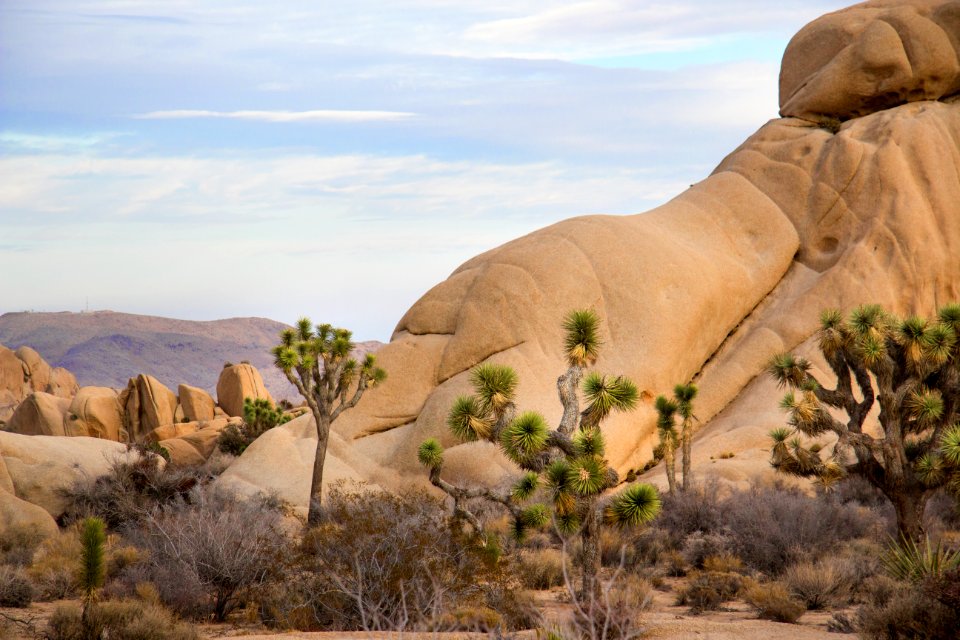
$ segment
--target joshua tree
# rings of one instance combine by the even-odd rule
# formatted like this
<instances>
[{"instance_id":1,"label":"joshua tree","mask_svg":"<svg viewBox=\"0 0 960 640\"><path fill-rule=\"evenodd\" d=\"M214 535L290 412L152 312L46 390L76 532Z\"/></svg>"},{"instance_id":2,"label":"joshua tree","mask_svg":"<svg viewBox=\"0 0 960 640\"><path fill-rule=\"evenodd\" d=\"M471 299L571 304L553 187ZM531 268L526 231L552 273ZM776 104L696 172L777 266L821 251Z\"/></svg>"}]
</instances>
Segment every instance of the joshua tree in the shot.
<instances>
[{"instance_id":1,"label":"joshua tree","mask_svg":"<svg viewBox=\"0 0 960 640\"><path fill-rule=\"evenodd\" d=\"M600 345L597 316L591 311L581 310L570 313L565 320L567 371L556 380L563 413L559 426L551 431L544 416L530 411L517 414L515 399L517 375L510 367L487 363L475 367L470 376L476 395L459 397L450 410L447 425L460 441L486 440L498 444L503 452L524 471L510 492L500 493L484 488L461 488L442 479L443 449L436 439L428 439L419 447L419 461L429 469L431 482L453 498L455 515L481 533L481 523L464 503L471 498L483 498L498 504L512 513L514 535L521 539L527 529L541 527L551 520L551 510L543 503L524 505L543 486L551 503L553 524L565 535L579 534L583 550L579 560L583 573L581 594L589 597L596 593L599 564L599 529L601 525L628 526L648 522L658 514L661 500L653 486L634 483L612 498L603 499L600 494L618 484L618 476L605 459L601 422L614 411L628 411L636 405L637 387L624 376L608 376L584 371L596 361ZM578 389L582 380L587 407L581 412Z\"/></svg>"},{"instance_id":2,"label":"joshua tree","mask_svg":"<svg viewBox=\"0 0 960 640\"><path fill-rule=\"evenodd\" d=\"M368 353L360 364L350 354L354 347L351 331L326 324L313 327L309 318L301 318L294 329L287 329L280 333L281 344L273 349L275 364L306 400L315 420L318 439L311 483L307 526L319 525L323 469L331 424L345 411L356 406L367 389L385 380L386 372L377 366L374 355Z\"/></svg>"},{"instance_id":3,"label":"joshua tree","mask_svg":"<svg viewBox=\"0 0 960 640\"><path fill-rule=\"evenodd\" d=\"M845 323L839 310L823 311L818 345L837 380L836 388L827 388L810 373L811 363L788 353L778 355L769 363L769 371L788 392L780 405L789 413L788 428L774 429L771 463L778 471L815 479L827 488L848 474L860 474L883 492L895 508L900 536L917 542L923 535L922 517L928 496L944 486L955 493L960 491L960 342L960 304L950 304L939 309L934 320L914 316L899 320L876 305L864 305L853 311ZM814 438L826 434L837 437L829 456L821 458L822 445L805 443L803 437ZM879 402L879 431L872 435L864 431L864 422L875 402ZM845 420L836 419L830 408L846 413Z\"/></svg>"},{"instance_id":4,"label":"joshua tree","mask_svg":"<svg viewBox=\"0 0 960 640\"><path fill-rule=\"evenodd\" d=\"M677 446L681 444L682 462L682 490L686 490L692 481L691 462L692 435L694 415L692 402L698 390L694 384L679 384L674 387L674 398L669 399L661 395L656 398L655 407L658 413L658 429L668 483L669 493L674 494L676 486L675 454ZM681 418L681 431L679 437L676 430L675 419L676 414Z\"/></svg>"},{"instance_id":5,"label":"joshua tree","mask_svg":"<svg viewBox=\"0 0 960 640\"><path fill-rule=\"evenodd\" d=\"M79 582L83 594L82 619L85 626L89 627L91 609L94 602L97 590L103 586L105 578L105 556L104 546L106 541L105 526L104 521L96 517L88 517L82 522L81 537L81 564L79 574Z\"/></svg>"}]
</instances>

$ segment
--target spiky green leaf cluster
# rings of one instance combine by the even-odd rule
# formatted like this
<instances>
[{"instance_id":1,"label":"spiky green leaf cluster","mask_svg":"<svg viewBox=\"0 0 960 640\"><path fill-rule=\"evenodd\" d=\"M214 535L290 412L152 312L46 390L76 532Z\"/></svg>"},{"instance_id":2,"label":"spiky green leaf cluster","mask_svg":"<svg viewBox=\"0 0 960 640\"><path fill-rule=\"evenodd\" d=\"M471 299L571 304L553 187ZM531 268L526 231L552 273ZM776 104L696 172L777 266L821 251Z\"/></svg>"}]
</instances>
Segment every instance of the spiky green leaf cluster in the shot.
<instances>
[{"instance_id":1,"label":"spiky green leaf cluster","mask_svg":"<svg viewBox=\"0 0 960 640\"><path fill-rule=\"evenodd\" d=\"M90 598L96 590L103 586L106 574L105 555L106 530L104 521L97 517L89 517L83 520L81 527L81 562L79 576L80 586L86 597Z\"/></svg>"},{"instance_id":2,"label":"spiky green leaf cluster","mask_svg":"<svg viewBox=\"0 0 960 640\"><path fill-rule=\"evenodd\" d=\"M604 510L604 518L607 523L619 527L636 526L650 522L659 514L661 507L661 500L656 488L649 484L643 483L637 483L629 486L613 498Z\"/></svg>"},{"instance_id":3,"label":"spiky green leaf cluster","mask_svg":"<svg viewBox=\"0 0 960 640\"><path fill-rule=\"evenodd\" d=\"M573 310L565 319L563 323L563 328L565 332L564 346L568 361L571 366L585 367L594 363L598 356L601 343L599 336L599 318L594 311L587 309Z\"/></svg>"},{"instance_id":4,"label":"spiky green leaf cluster","mask_svg":"<svg viewBox=\"0 0 960 640\"><path fill-rule=\"evenodd\" d=\"M500 444L502 449L511 460L521 465L543 451L548 439L548 426L545 418L539 413L527 411L516 418L506 427L502 431L500 435Z\"/></svg>"},{"instance_id":5,"label":"spiky green leaf cluster","mask_svg":"<svg viewBox=\"0 0 960 640\"><path fill-rule=\"evenodd\" d=\"M941 579L944 573L957 569L960 565L960 550L951 551L942 545L940 540L934 546L927 536L922 542L906 539L892 544L881 558L881 562L889 574L896 579L917 583Z\"/></svg>"},{"instance_id":6,"label":"spiky green leaf cluster","mask_svg":"<svg viewBox=\"0 0 960 640\"><path fill-rule=\"evenodd\" d=\"M540 477L538 473L534 472L527 472L522 476L514 486L511 492L512 498L518 502L524 502L533 495L539 487L540 481Z\"/></svg>"},{"instance_id":7,"label":"spiky green leaf cluster","mask_svg":"<svg viewBox=\"0 0 960 640\"><path fill-rule=\"evenodd\" d=\"M622 412L630 410L635 407L639 394L637 387L631 380L622 376L610 377L591 371L585 378L583 384L584 397L588 405L583 413L585 426L595 427L613 411Z\"/></svg>"},{"instance_id":8,"label":"spiky green leaf cluster","mask_svg":"<svg viewBox=\"0 0 960 640\"><path fill-rule=\"evenodd\" d=\"M518 381L516 373L511 367L490 363L485 363L477 366L471 372L471 381L484 413L497 413L513 401Z\"/></svg>"},{"instance_id":9,"label":"spiky green leaf cluster","mask_svg":"<svg viewBox=\"0 0 960 640\"><path fill-rule=\"evenodd\" d=\"M430 438L421 443L418 449L418 459L421 464L431 470L438 469L443 466L443 448L435 438Z\"/></svg>"},{"instance_id":10,"label":"spiky green leaf cluster","mask_svg":"<svg viewBox=\"0 0 960 640\"><path fill-rule=\"evenodd\" d=\"M593 456L603 458L605 451L605 440L599 428L592 427L578 431L574 436L573 441L574 447L578 456Z\"/></svg>"},{"instance_id":11,"label":"spiky green leaf cluster","mask_svg":"<svg viewBox=\"0 0 960 640\"><path fill-rule=\"evenodd\" d=\"M567 484L574 493L580 496L586 496L595 495L603 491L608 486L607 467L602 460L592 456L584 456L571 461L567 472Z\"/></svg>"},{"instance_id":12,"label":"spiky green leaf cluster","mask_svg":"<svg viewBox=\"0 0 960 640\"><path fill-rule=\"evenodd\" d=\"M491 432L492 420L483 410L478 400L473 396L459 396L454 403L447 418L447 424L453 434L462 441L473 441L487 438Z\"/></svg>"}]
</instances>

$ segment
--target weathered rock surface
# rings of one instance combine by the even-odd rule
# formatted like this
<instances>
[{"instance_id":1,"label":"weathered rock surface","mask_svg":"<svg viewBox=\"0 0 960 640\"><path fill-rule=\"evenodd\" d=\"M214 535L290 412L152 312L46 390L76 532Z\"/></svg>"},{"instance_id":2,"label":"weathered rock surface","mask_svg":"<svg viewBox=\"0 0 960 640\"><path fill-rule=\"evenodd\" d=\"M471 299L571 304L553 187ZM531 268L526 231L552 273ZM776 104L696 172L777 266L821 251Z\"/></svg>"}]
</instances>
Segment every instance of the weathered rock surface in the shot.
<instances>
[{"instance_id":1,"label":"weathered rock surface","mask_svg":"<svg viewBox=\"0 0 960 640\"><path fill-rule=\"evenodd\" d=\"M184 417L189 421L198 421L213 420L214 414L215 403L213 399L205 390L185 384L179 384L178 391L179 404L182 409Z\"/></svg>"},{"instance_id":2,"label":"weathered rock surface","mask_svg":"<svg viewBox=\"0 0 960 640\"><path fill-rule=\"evenodd\" d=\"M117 391L104 387L82 387L71 401L66 422L66 436L86 436L111 440L118 442L129 442L130 438L123 424L123 411Z\"/></svg>"},{"instance_id":3,"label":"weathered rock surface","mask_svg":"<svg viewBox=\"0 0 960 640\"><path fill-rule=\"evenodd\" d=\"M149 375L141 374L130 380L126 389L120 393L119 401L125 412L131 440L140 442L151 431L161 426L173 423L177 407L177 396L155 378Z\"/></svg>"},{"instance_id":4,"label":"weathered rock surface","mask_svg":"<svg viewBox=\"0 0 960 640\"><path fill-rule=\"evenodd\" d=\"M56 522L50 514L43 508L18 498L12 493L0 489L0 538L16 532L35 536L41 539L54 536L59 532Z\"/></svg>"},{"instance_id":5,"label":"weathered rock surface","mask_svg":"<svg viewBox=\"0 0 960 640\"><path fill-rule=\"evenodd\" d=\"M30 436L0 431L0 455L17 498L41 507L55 519L62 515L68 503L63 491L79 481L98 477L107 474L115 461L135 459L139 454L128 450L126 445L102 439L82 437Z\"/></svg>"},{"instance_id":6,"label":"weathered rock surface","mask_svg":"<svg viewBox=\"0 0 960 640\"><path fill-rule=\"evenodd\" d=\"M217 396L218 404L229 416L243 416L243 398L259 399L264 398L273 403L273 399L269 392L264 385L263 380L258 370L250 364L246 363L226 366L222 369L217 385Z\"/></svg>"},{"instance_id":7,"label":"weathered rock surface","mask_svg":"<svg viewBox=\"0 0 960 640\"><path fill-rule=\"evenodd\" d=\"M472 259L421 298L400 321L390 344L378 351L378 361L393 375L333 425L336 432L375 463L412 477L419 473L415 448L427 437L437 437L446 448L456 444L443 423L455 396L468 391L468 370L482 361L509 364L519 372L519 407L540 411L555 424L561 415L554 382L563 369L560 322L570 308L591 307L604 319L603 349L597 369L630 376L640 386L645 401L637 411L605 422L610 461L621 471L643 465L656 441L652 398L692 379L701 387L696 412L711 434L712 419L724 410L725 429L755 421L756 405L736 402L775 352L796 348L814 333L823 307L849 308L874 301L901 313L928 312L960 294L960 102L924 99L955 91L954 52L960 32L958 2L870 2L821 19L800 33L785 56L782 88L785 114L827 113L848 119L835 134L805 119L791 117L770 121L729 156L706 179L663 206L639 216L586 216L555 224ZM802 34L817 32L821 24L862 43L874 31L897 28L916 80L939 78L935 93L901 92L878 101L870 97L892 92L882 82L865 94L851 81L847 101L820 107L837 89L826 81L831 63L856 71L857 58L819 59L817 40ZM510 465L477 443L449 448L445 475L488 481ZM743 439L746 448L767 446L765 433ZM780 425L775 392L766 401ZM739 465L747 458L739 456L709 466ZM935 16L938 31L918 25Z\"/></svg>"},{"instance_id":8,"label":"weathered rock surface","mask_svg":"<svg viewBox=\"0 0 960 640\"><path fill-rule=\"evenodd\" d=\"M53 368L34 350L25 346L20 347L14 352L0 344L0 422L5 422L11 419L18 405L26 399L31 393L38 392L46 393L61 398L68 398L77 392L78 388L75 377L67 370L60 368Z\"/></svg>"},{"instance_id":9,"label":"weathered rock surface","mask_svg":"<svg viewBox=\"0 0 960 640\"><path fill-rule=\"evenodd\" d=\"M960 89L960 3L956 0L915 0L911 2L892 0L874 0L826 15L812 22L793 37L785 52L780 77L780 102L782 115L811 119L826 115L846 120L910 102L939 99L956 94Z\"/></svg>"},{"instance_id":10,"label":"weathered rock surface","mask_svg":"<svg viewBox=\"0 0 960 640\"><path fill-rule=\"evenodd\" d=\"M6 428L11 432L26 435L46 435L61 436L66 435L65 426L70 400L42 392L36 392L31 394L17 406Z\"/></svg>"}]
</instances>

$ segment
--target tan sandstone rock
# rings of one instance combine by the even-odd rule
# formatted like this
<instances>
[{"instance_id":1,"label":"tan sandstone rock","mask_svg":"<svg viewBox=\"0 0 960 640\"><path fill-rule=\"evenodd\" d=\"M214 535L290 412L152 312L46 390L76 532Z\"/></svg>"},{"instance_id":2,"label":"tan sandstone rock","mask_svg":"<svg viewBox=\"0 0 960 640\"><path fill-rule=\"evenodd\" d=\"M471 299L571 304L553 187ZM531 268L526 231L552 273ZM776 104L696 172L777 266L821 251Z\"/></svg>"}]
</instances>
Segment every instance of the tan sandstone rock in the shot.
<instances>
[{"instance_id":1,"label":"tan sandstone rock","mask_svg":"<svg viewBox=\"0 0 960 640\"><path fill-rule=\"evenodd\" d=\"M802 29L790 42L784 55L780 79L781 115L813 119L822 114L845 120L910 102L939 99L960 92L960 3L956 0L923 0L910 2L882 0L862 3L819 18Z\"/></svg>"},{"instance_id":2,"label":"tan sandstone rock","mask_svg":"<svg viewBox=\"0 0 960 640\"><path fill-rule=\"evenodd\" d=\"M41 435L62 436L66 435L65 426L70 400L57 397L47 393L36 392L31 394L18 405L7 426L7 430L11 432L26 435Z\"/></svg>"},{"instance_id":3,"label":"tan sandstone rock","mask_svg":"<svg viewBox=\"0 0 960 640\"><path fill-rule=\"evenodd\" d=\"M242 424L242 418L220 418L207 421L196 421L185 423L177 423L160 427L146 436L145 441L158 443L170 453L171 463L179 466L196 465L203 464L213 453L222 430L230 425L238 427Z\"/></svg>"},{"instance_id":4,"label":"tan sandstone rock","mask_svg":"<svg viewBox=\"0 0 960 640\"><path fill-rule=\"evenodd\" d=\"M119 401L125 412L131 441L141 442L148 433L158 427L174 423L174 418L178 404L176 395L151 375L141 374L135 378L131 378L126 389L119 395Z\"/></svg>"},{"instance_id":5,"label":"tan sandstone rock","mask_svg":"<svg viewBox=\"0 0 960 640\"><path fill-rule=\"evenodd\" d=\"M560 321L571 308L590 307L603 318L603 347L597 370L628 375L639 385L645 400L637 411L605 422L609 458L620 472L643 465L657 441L651 399L679 382L694 381L702 388L695 411L711 434L712 419L729 406L724 429L752 423L756 405L733 403L762 371L771 354L799 346L816 331L820 309L878 302L900 313L927 313L960 293L960 102L919 99L942 92L916 94L909 89L889 102L851 99L823 111L851 117L835 134L798 117L772 120L729 155L709 177L654 211L634 216L589 216L560 222L471 259L421 298L400 321L390 344L378 351L378 360L392 375L332 427L356 452L409 477L422 477L415 450L426 437L437 437L446 448L456 444L443 422L456 395L469 391L468 370L482 361L509 364L519 372L519 408L539 410L555 425L561 414L554 381L563 371ZM953 63L943 47L943 33L956 45L956 2L886 2L869 3L820 19L853 36L896 26L915 73L938 76L945 92L954 91ZM793 89L806 100L796 113L804 115L836 92L831 84L815 91L814 77L833 64L856 65L843 56L832 62L805 59L803 40L799 35L784 58L784 99L789 106ZM492 477L518 472L489 447L470 443L448 449L445 477L490 482ZM765 469L766 434L755 430L742 450L755 449L753 463L742 465L749 455L706 465ZM723 446L697 438L695 456ZM919 26L915 19L953 27L936 31ZM779 394L773 392L768 405L775 416Z\"/></svg>"},{"instance_id":6,"label":"tan sandstone rock","mask_svg":"<svg viewBox=\"0 0 960 640\"><path fill-rule=\"evenodd\" d=\"M139 454L128 450L126 445L102 439L83 437L29 436L0 431L0 456L11 480L16 497L43 508L54 518L58 518L64 511L68 503L63 491L79 481L96 478L109 472L112 464L119 461L135 459Z\"/></svg>"},{"instance_id":7,"label":"tan sandstone rock","mask_svg":"<svg viewBox=\"0 0 960 640\"><path fill-rule=\"evenodd\" d=\"M243 398L251 398L255 399L264 398L273 403L273 398L265 387L261 376L258 370L247 362L242 364L225 366L221 372L217 385L217 398L219 406L230 416L243 416Z\"/></svg>"},{"instance_id":8,"label":"tan sandstone rock","mask_svg":"<svg viewBox=\"0 0 960 640\"><path fill-rule=\"evenodd\" d=\"M59 529L53 517L43 508L20 499L11 493L0 489L0 539L17 534L43 539L54 536L58 533Z\"/></svg>"},{"instance_id":9,"label":"tan sandstone rock","mask_svg":"<svg viewBox=\"0 0 960 640\"><path fill-rule=\"evenodd\" d=\"M129 442L129 436L123 424L123 411L116 391L106 387L82 387L71 401L66 426L66 435L75 436L86 436L111 440L118 442Z\"/></svg>"},{"instance_id":10,"label":"tan sandstone rock","mask_svg":"<svg viewBox=\"0 0 960 640\"><path fill-rule=\"evenodd\" d=\"M178 388L179 403L182 408L184 416L189 421L202 421L214 419L214 410L215 404L212 396L204 390L199 388L184 384L180 384Z\"/></svg>"}]
</instances>

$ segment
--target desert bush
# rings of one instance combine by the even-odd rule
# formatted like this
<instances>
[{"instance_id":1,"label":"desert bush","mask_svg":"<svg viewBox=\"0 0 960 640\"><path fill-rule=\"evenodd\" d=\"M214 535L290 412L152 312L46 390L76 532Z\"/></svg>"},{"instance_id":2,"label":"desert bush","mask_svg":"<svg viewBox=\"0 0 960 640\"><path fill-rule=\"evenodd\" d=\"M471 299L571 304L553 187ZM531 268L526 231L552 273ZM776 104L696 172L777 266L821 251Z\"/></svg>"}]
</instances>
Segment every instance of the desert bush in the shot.
<instances>
[{"instance_id":1,"label":"desert bush","mask_svg":"<svg viewBox=\"0 0 960 640\"><path fill-rule=\"evenodd\" d=\"M922 585L925 593L945 605L955 610L960 610L960 569L954 569L945 571L937 578L933 579L929 579Z\"/></svg>"},{"instance_id":2,"label":"desert bush","mask_svg":"<svg viewBox=\"0 0 960 640\"><path fill-rule=\"evenodd\" d=\"M444 632L464 631L482 633L490 633L503 628L504 624L503 617L497 612L488 607L466 607L457 609L449 613L444 614L440 618L429 625L431 631Z\"/></svg>"},{"instance_id":3,"label":"desert bush","mask_svg":"<svg viewBox=\"0 0 960 640\"><path fill-rule=\"evenodd\" d=\"M162 601L182 615L195 616L211 615L220 622L243 600L247 593L268 581L280 568L287 542L280 528L280 515L253 501L244 501L207 489L199 488L191 493L189 502L176 503L156 509L145 517L142 526L129 534L132 541L145 552L146 560L127 571L126 582L133 585L139 582L152 582L157 588Z\"/></svg>"},{"instance_id":4,"label":"desert bush","mask_svg":"<svg viewBox=\"0 0 960 640\"><path fill-rule=\"evenodd\" d=\"M866 640L940 640L956 637L956 632L960 627L960 614L957 610L946 606L924 594L921 590L905 583L901 583L895 597L891 597L882 605L867 604L860 608L857 615L857 627L860 637Z\"/></svg>"},{"instance_id":5,"label":"desert bush","mask_svg":"<svg viewBox=\"0 0 960 640\"><path fill-rule=\"evenodd\" d=\"M601 565L607 567L616 567L631 568L636 566L641 561L635 544L639 534L636 530L628 528L601 528L598 540L600 551Z\"/></svg>"},{"instance_id":6,"label":"desert bush","mask_svg":"<svg viewBox=\"0 0 960 640\"><path fill-rule=\"evenodd\" d=\"M802 602L808 610L821 609L848 599L853 578L853 570L845 561L837 559L828 559L815 562L803 562L790 566L782 577L790 592Z\"/></svg>"},{"instance_id":7,"label":"desert bush","mask_svg":"<svg viewBox=\"0 0 960 640\"><path fill-rule=\"evenodd\" d=\"M735 557L730 552L732 544L729 536L718 533L693 532L682 544L682 554L687 563L694 568L700 569L704 568L704 563L707 558L724 556Z\"/></svg>"},{"instance_id":8,"label":"desert bush","mask_svg":"<svg viewBox=\"0 0 960 640\"><path fill-rule=\"evenodd\" d=\"M34 527L24 526L9 526L4 530L4 534L0 539L0 565L27 566L31 564L35 552L43 540L43 536Z\"/></svg>"},{"instance_id":9,"label":"desert bush","mask_svg":"<svg viewBox=\"0 0 960 640\"><path fill-rule=\"evenodd\" d=\"M656 527L649 527L637 533L637 535L634 540L633 549L634 558L639 563L648 565L652 565L660 563L662 555L672 548L674 542L671 538L670 534L664 529Z\"/></svg>"},{"instance_id":10,"label":"desert bush","mask_svg":"<svg viewBox=\"0 0 960 640\"><path fill-rule=\"evenodd\" d=\"M708 533L720 532L723 528L723 515L720 508L721 494L719 486L715 481L692 486L688 490L662 496L662 510L653 525L669 532L673 540L681 541L695 532Z\"/></svg>"},{"instance_id":11,"label":"desert bush","mask_svg":"<svg viewBox=\"0 0 960 640\"><path fill-rule=\"evenodd\" d=\"M0 607L15 607L20 608L29 606L34 596L34 587L22 569L18 567L0 566Z\"/></svg>"},{"instance_id":12,"label":"desert bush","mask_svg":"<svg viewBox=\"0 0 960 640\"><path fill-rule=\"evenodd\" d=\"M717 571L693 571L688 574L688 583L677 595L677 605L690 606L691 612L696 613L718 609L722 603L730 601L737 597L743 589L750 581L738 573Z\"/></svg>"},{"instance_id":13,"label":"desert bush","mask_svg":"<svg viewBox=\"0 0 960 640\"><path fill-rule=\"evenodd\" d=\"M861 586L860 593L860 600L865 604L880 608L883 607L903 588L901 583L886 575L882 574L877 574L866 579Z\"/></svg>"},{"instance_id":14,"label":"desert bush","mask_svg":"<svg viewBox=\"0 0 960 640\"><path fill-rule=\"evenodd\" d=\"M680 552L671 550L661 554L660 559L665 571L669 577L681 577L687 575L688 566L685 558Z\"/></svg>"},{"instance_id":15,"label":"desert bush","mask_svg":"<svg viewBox=\"0 0 960 640\"><path fill-rule=\"evenodd\" d=\"M832 488L833 498L843 504L853 504L880 510L889 510L891 519L894 514L889 501L879 489L862 476L853 474L845 477Z\"/></svg>"},{"instance_id":16,"label":"desert bush","mask_svg":"<svg viewBox=\"0 0 960 640\"><path fill-rule=\"evenodd\" d=\"M756 610L759 618L788 623L795 623L805 611L803 604L793 598L786 587L782 584L777 582L770 582L763 584L755 584L744 590L743 597L746 602Z\"/></svg>"},{"instance_id":17,"label":"desert bush","mask_svg":"<svg viewBox=\"0 0 960 640\"><path fill-rule=\"evenodd\" d=\"M643 631L641 616L644 611L650 608L652 601L650 584L637 575L617 570L609 580L601 580L599 591L596 595L584 594L572 598L574 609L572 627L563 637L577 637L586 640L632 640L641 636ZM568 581L567 587L572 596L575 592Z\"/></svg>"},{"instance_id":18,"label":"desert bush","mask_svg":"<svg viewBox=\"0 0 960 640\"><path fill-rule=\"evenodd\" d=\"M928 501L926 507L926 519L929 524L928 530L933 531L960 531L960 503L957 498L944 491L938 491Z\"/></svg>"},{"instance_id":19,"label":"desert bush","mask_svg":"<svg viewBox=\"0 0 960 640\"><path fill-rule=\"evenodd\" d=\"M154 603L145 603L132 600L102 602L91 608L85 621L79 607L68 605L57 607L49 621L46 637L50 640L89 640L93 638L109 638L113 640L198 640L200 636L194 628L178 621L165 609Z\"/></svg>"},{"instance_id":20,"label":"desert bush","mask_svg":"<svg viewBox=\"0 0 960 640\"><path fill-rule=\"evenodd\" d=\"M490 607L508 618L497 606L510 600L520 582L507 575L499 553L486 553L479 541L465 537L452 527L444 503L422 492L402 492L397 494L339 486L333 488L325 499L323 522L310 530L303 540L301 566L306 587L301 594L304 600L296 605L311 608L313 616L312 628L335 630L402 630L425 629L444 615L461 608Z\"/></svg>"},{"instance_id":21,"label":"desert bush","mask_svg":"<svg viewBox=\"0 0 960 640\"><path fill-rule=\"evenodd\" d=\"M238 427L234 425L227 426L221 433L218 440L218 447L222 452L236 456L240 456L250 444L266 431L290 421L291 416L278 407L274 407L270 401L264 398L255 399L246 397L243 403L243 423Z\"/></svg>"},{"instance_id":22,"label":"desert bush","mask_svg":"<svg viewBox=\"0 0 960 640\"><path fill-rule=\"evenodd\" d=\"M130 462L119 460L112 463L108 474L95 479L81 481L65 491L70 503L63 517L64 522L73 522L89 516L102 518L109 528L114 530L136 525L158 506L188 499L191 490L202 481L202 472L197 469L161 464L161 457L148 455Z\"/></svg>"},{"instance_id":23,"label":"desert bush","mask_svg":"<svg viewBox=\"0 0 960 640\"><path fill-rule=\"evenodd\" d=\"M807 555L820 556L835 549L840 542L862 537L875 529L877 516L856 508L844 505L835 500L812 497L795 490L775 486L766 488L758 487L731 496L722 505L727 531L731 539L732 550L750 567L771 575L778 575L789 565Z\"/></svg>"},{"instance_id":24,"label":"desert bush","mask_svg":"<svg viewBox=\"0 0 960 640\"><path fill-rule=\"evenodd\" d=\"M558 550L549 548L537 550L521 552L519 556L518 569L520 579L524 587L539 590L548 589L562 585L564 581L563 554Z\"/></svg>"},{"instance_id":25,"label":"desert bush","mask_svg":"<svg viewBox=\"0 0 960 640\"><path fill-rule=\"evenodd\" d=\"M705 571L714 572L741 573L744 569L743 561L731 554L724 554L708 556L702 561L702 567Z\"/></svg>"},{"instance_id":26,"label":"desert bush","mask_svg":"<svg viewBox=\"0 0 960 640\"><path fill-rule=\"evenodd\" d=\"M78 529L73 525L41 543L36 552L32 563L27 569L27 573L36 588L36 599L43 601L59 600L76 595L78 586L77 575L77 561L80 557L81 549Z\"/></svg>"}]
</instances>

